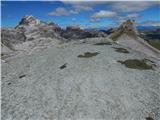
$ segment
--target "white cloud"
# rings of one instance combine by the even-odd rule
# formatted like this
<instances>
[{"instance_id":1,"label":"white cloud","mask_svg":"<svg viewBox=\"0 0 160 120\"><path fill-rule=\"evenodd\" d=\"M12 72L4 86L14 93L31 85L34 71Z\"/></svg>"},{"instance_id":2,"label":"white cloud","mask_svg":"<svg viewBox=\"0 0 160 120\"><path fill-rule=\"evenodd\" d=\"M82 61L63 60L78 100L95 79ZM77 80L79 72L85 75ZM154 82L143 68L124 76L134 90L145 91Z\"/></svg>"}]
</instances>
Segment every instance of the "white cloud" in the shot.
<instances>
[{"instance_id":1,"label":"white cloud","mask_svg":"<svg viewBox=\"0 0 160 120\"><path fill-rule=\"evenodd\" d=\"M93 8L87 4L83 4L85 3L89 3L87 2L82 2L78 1L80 2L76 2L72 1L74 2L68 1L69 2L65 1L64 2L65 4L69 4L68 3L72 5L70 9L71 10L69 10L65 8L61 8L63 7L56 8L56 10L49 13L48 15L53 16L67 16L71 14L79 14L81 12L85 11L89 11L93 10Z\"/></svg>"},{"instance_id":2,"label":"white cloud","mask_svg":"<svg viewBox=\"0 0 160 120\"><path fill-rule=\"evenodd\" d=\"M142 11L151 7L160 4L158 2L148 1L125 1L121 2L113 2L111 5L112 9L117 11L120 12L138 12Z\"/></svg>"},{"instance_id":3,"label":"white cloud","mask_svg":"<svg viewBox=\"0 0 160 120\"><path fill-rule=\"evenodd\" d=\"M72 18L72 21L76 21L76 18Z\"/></svg>"},{"instance_id":4,"label":"white cloud","mask_svg":"<svg viewBox=\"0 0 160 120\"><path fill-rule=\"evenodd\" d=\"M124 16L123 14L123 16L119 15L114 18L113 20L119 25L126 21L126 20L130 19L135 20L136 23L144 18L141 17L143 16L141 16L137 13L130 13L132 14L128 14Z\"/></svg>"},{"instance_id":5,"label":"white cloud","mask_svg":"<svg viewBox=\"0 0 160 120\"><path fill-rule=\"evenodd\" d=\"M146 22L139 24L139 26L160 26L160 21L146 21Z\"/></svg>"},{"instance_id":6,"label":"white cloud","mask_svg":"<svg viewBox=\"0 0 160 120\"><path fill-rule=\"evenodd\" d=\"M91 19L90 21L96 23L101 22L101 19L99 18L93 18L95 19Z\"/></svg>"},{"instance_id":7,"label":"white cloud","mask_svg":"<svg viewBox=\"0 0 160 120\"><path fill-rule=\"evenodd\" d=\"M77 5L73 6L74 10L78 12L85 11L89 11L93 10L93 8L89 6L80 5Z\"/></svg>"},{"instance_id":8,"label":"white cloud","mask_svg":"<svg viewBox=\"0 0 160 120\"><path fill-rule=\"evenodd\" d=\"M95 2L87 1L60 1L64 3L64 4L68 4L71 5L71 9L72 13L79 13L85 11L90 11L94 9L91 7L94 7L92 6L96 4L92 4Z\"/></svg>"},{"instance_id":9,"label":"white cloud","mask_svg":"<svg viewBox=\"0 0 160 120\"><path fill-rule=\"evenodd\" d=\"M87 0L83 0L85 1L79 0L75 0L71 1L65 0L67 1L62 0L61 2L63 2L65 4L75 5L88 6L92 7L93 6L101 4L106 3L106 1L97 1L89 0L91 1ZM107 3L108 3L108 2L107 1Z\"/></svg>"},{"instance_id":10,"label":"white cloud","mask_svg":"<svg viewBox=\"0 0 160 120\"><path fill-rule=\"evenodd\" d=\"M93 10L93 6L98 5L96 4L97 2L96 3L91 1L60 1L64 3L64 4L68 4L71 5L71 9L73 10L70 10L74 13L78 13L86 11L92 11Z\"/></svg>"},{"instance_id":11,"label":"white cloud","mask_svg":"<svg viewBox=\"0 0 160 120\"><path fill-rule=\"evenodd\" d=\"M140 20L142 17L138 15L140 14L136 13L130 13L132 14L128 14L125 16L117 16L116 19L121 23L129 19L131 19L138 20L136 19Z\"/></svg>"},{"instance_id":12,"label":"white cloud","mask_svg":"<svg viewBox=\"0 0 160 120\"><path fill-rule=\"evenodd\" d=\"M60 8L56 8L56 10L47 14L50 16L67 16L71 14L69 11L64 8L58 7Z\"/></svg>"},{"instance_id":13,"label":"white cloud","mask_svg":"<svg viewBox=\"0 0 160 120\"><path fill-rule=\"evenodd\" d=\"M110 11L102 10L100 11L95 13L90 17L95 18L112 18L116 16L118 14L116 12Z\"/></svg>"},{"instance_id":14,"label":"white cloud","mask_svg":"<svg viewBox=\"0 0 160 120\"><path fill-rule=\"evenodd\" d=\"M72 14L79 14L79 12L74 10L73 10L68 11Z\"/></svg>"},{"instance_id":15,"label":"white cloud","mask_svg":"<svg viewBox=\"0 0 160 120\"><path fill-rule=\"evenodd\" d=\"M131 13L133 14L129 14L128 13L127 18L138 18L140 16L136 13Z\"/></svg>"}]
</instances>

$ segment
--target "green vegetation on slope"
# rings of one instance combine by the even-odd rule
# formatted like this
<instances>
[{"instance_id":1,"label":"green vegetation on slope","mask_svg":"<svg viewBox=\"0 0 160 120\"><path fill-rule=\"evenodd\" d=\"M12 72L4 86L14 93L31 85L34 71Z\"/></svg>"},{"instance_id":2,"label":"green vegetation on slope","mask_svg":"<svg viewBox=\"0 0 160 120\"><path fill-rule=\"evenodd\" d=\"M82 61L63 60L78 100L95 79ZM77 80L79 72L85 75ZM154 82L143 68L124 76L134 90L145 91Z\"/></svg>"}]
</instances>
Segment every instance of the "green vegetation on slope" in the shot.
<instances>
[{"instance_id":1,"label":"green vegetation on slope","mask_svg":"<svg viewBox=\"0 0 160 120\"><path fill-rule=\"evenodd\" d=\"M93 45L113 45L109 42L100 42L102 43L97 43Z\"/></svg>"},{"instance_id":2,"label":"green vegetation on slope","mask_svg":"<svg viewBox=\"0 0 160 120\"><path fill-rule=\"evenodd\" d=\"M148 43L154 47L160 50L160 40L147 40Z\"/></svg>"},{"instance_id":3,"label":"green vegetation on slope","mask_svg":"<svg viewBox=\"0 0 160 120\"><path fill-rule=\"evenodd\" d=\"M121 61L117 61L120 62L122 64L123 64L127 67L129 68L143 70L152 69L152 65L147 64L145 59L140 60L136 59L127 59L129 60Z\"/></svg>"},{"instance_id":4,"label":"green vegetation on slope","mask_svg":"<svg viewBox=\"0 0 160 120\"><path fill-rule=\"evenodd\" d=\"M89 58L95 56L99 54L98 52L92 52L94 53L89 52L85 52L84 55L78 55L79 58Z\"/></svg>"},{"instance_id":5,"label":"green vegetation on slope","mask_svg":"<svg viewBox=\"0 0 160 120\"><path fill-rule=\"evenodd\" d=\"M125 53L129 53L129 51L128 50L124 48L121 48L111 47L114 48L116 52Z\"/></svg>"}]
</instances>

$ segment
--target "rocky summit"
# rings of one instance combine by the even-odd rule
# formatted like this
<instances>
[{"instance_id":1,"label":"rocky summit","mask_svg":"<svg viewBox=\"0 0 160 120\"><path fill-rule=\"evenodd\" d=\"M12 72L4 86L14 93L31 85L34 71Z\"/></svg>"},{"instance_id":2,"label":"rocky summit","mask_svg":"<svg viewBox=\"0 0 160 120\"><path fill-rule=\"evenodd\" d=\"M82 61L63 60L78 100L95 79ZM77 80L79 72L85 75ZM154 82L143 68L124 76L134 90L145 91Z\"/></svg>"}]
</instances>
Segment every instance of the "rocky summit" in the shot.
<instances>
[{"instance_id":1,"label":"rocky summit","mask_svg":"<svg viewBox=\"0 0 160 120\"><path fill-rule=\"evenodd\" d=\"M160 104L160 70L159 51L155 48L152 47L141 38L140 37L134 26L134 21L127 20L117 28L109 31L109 35L101 31L85 30L78 27L72 26L63 29L54 23L48 23L37 20L33 16L23 17L20 23L16 28L6 29L2 29L2 60L1 101L1 116L2 120L160 120L160 114L159 108Z\"/></svg>"},{"instance_id":2,"label":"rocky summit","mask_svg":"<svg viewBox=\"0 0 160 120\"><path fill-rule=\"evenodd\" d=\"M116 29L114 31L110 36L111 39L118 42L120 44L125 46L142 53L160 60L160 51L152 46L143 39L141 38L135 26L135 21L129 20L128 20L123 23Z\"/></svg>"},{"instance_id":3,"label":"rocky summit","mask_svg":"<svg viewBox=\"0 0 160 120\"><path fill-rule=\"evenodd\" d=\"M110 37L112 38L110 39L117 40L118 40L118 39L121 35L125 34L129 36L136 37L134 38L138 37L138 33L135 27L135 21L130 20L126 20L128 21L123 22L118 28L114 30L113 35L112 33Z\"/></svg>"},{"instance_id":4,"label":"rocky summit","mask_svg":"<svg viewBox=\"0 0 160 120\"><path fill-rule=\"evenodd\" d=\"M36 25L40 24L40 20L37 19L31 15L23 17L19 23L19 25Z\"/></svg>"},{"instance_id":5,"label":"rocky summit","mask_svg":"<svg viewBox=\"0 0 160 120\"><path fill-rule=\"evenodd\" d=\"M56 24L52 22L44 22L39 20L31 15L30 15L22 18L18 25L14 28L4 29L2 29L2 49L2 53L6 53L6 51L12 51L15 49L16 49L17 44L21 44L24 42L30 41L30 45L32 40L33 43L39 39L52 39L57 38L55 39L60 39L60 41L65 41L81 39L87 38L100 37L106 37L106 35L104 32L98 31L87 31L75 26L69 26L65 28L67 29L63 29Z\"/></svg>"}]
</instances>

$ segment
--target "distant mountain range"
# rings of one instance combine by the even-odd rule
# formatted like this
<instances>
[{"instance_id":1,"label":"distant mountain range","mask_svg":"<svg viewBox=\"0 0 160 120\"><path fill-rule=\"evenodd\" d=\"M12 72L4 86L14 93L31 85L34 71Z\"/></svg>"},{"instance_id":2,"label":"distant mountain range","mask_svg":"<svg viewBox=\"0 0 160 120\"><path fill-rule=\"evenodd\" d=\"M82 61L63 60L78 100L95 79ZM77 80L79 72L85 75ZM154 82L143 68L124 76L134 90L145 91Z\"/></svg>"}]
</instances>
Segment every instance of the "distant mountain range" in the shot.
<instances>
[{"instance_id":1,"label":"distant mountain range","mask_svg":"<svg viewBox=\"0 0 160 120\"><path fill-rule=\"evenodd\" d=\"M136 26L137 30L155 30L160 28L160 26L137 26L137 28ZM103 27L98 27L96 28L86 28L86 30L107 30L111 28Z\"/></svg>"},{"instance_id":2,"label":"distant mountain range","mask_svg":"<svg viewBox=\"0 0 160 120\"><path fill-rule=\"evenodd\" d=\"M155 30L160 28L160 26L137 26L137 29L140 30Z\"/></svg>"}]
</instances>

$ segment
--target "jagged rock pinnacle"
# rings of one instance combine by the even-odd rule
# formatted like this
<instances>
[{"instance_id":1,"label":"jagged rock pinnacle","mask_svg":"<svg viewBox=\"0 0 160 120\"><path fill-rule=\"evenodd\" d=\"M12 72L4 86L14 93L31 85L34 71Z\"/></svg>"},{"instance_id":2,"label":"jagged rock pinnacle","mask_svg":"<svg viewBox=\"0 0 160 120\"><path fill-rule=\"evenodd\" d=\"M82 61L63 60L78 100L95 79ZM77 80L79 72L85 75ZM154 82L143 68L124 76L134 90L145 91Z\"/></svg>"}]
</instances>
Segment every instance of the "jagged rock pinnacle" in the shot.
<instances>
[{"instance_id":1,"label":"jagged rock pinnacle","mask_svg":"<svg viewBox=\"0 0 160 120\"><path fill-rule=\"evenodd\" d=\"M26 15L28 16L24 16L19 23L19 25L38 25L40 22L41 21L37 19L31 15Z\"/></svg>"},{"instance_id":2,"label":"jagged rock pinnacle","mask_svg":"<svg viewBox=\"0 0 160 120\"><path fill-rule=\"evenodd\" d=\"M117 40L121 35L126 34L129 36L133 37L137 37L138 35L137 29L136 29L135 25L135 21L133 20L128 20L124 22L120 25L120 27L115 30L111 35L111 37L113 40Z\"/></svg>"}]
</instances>

